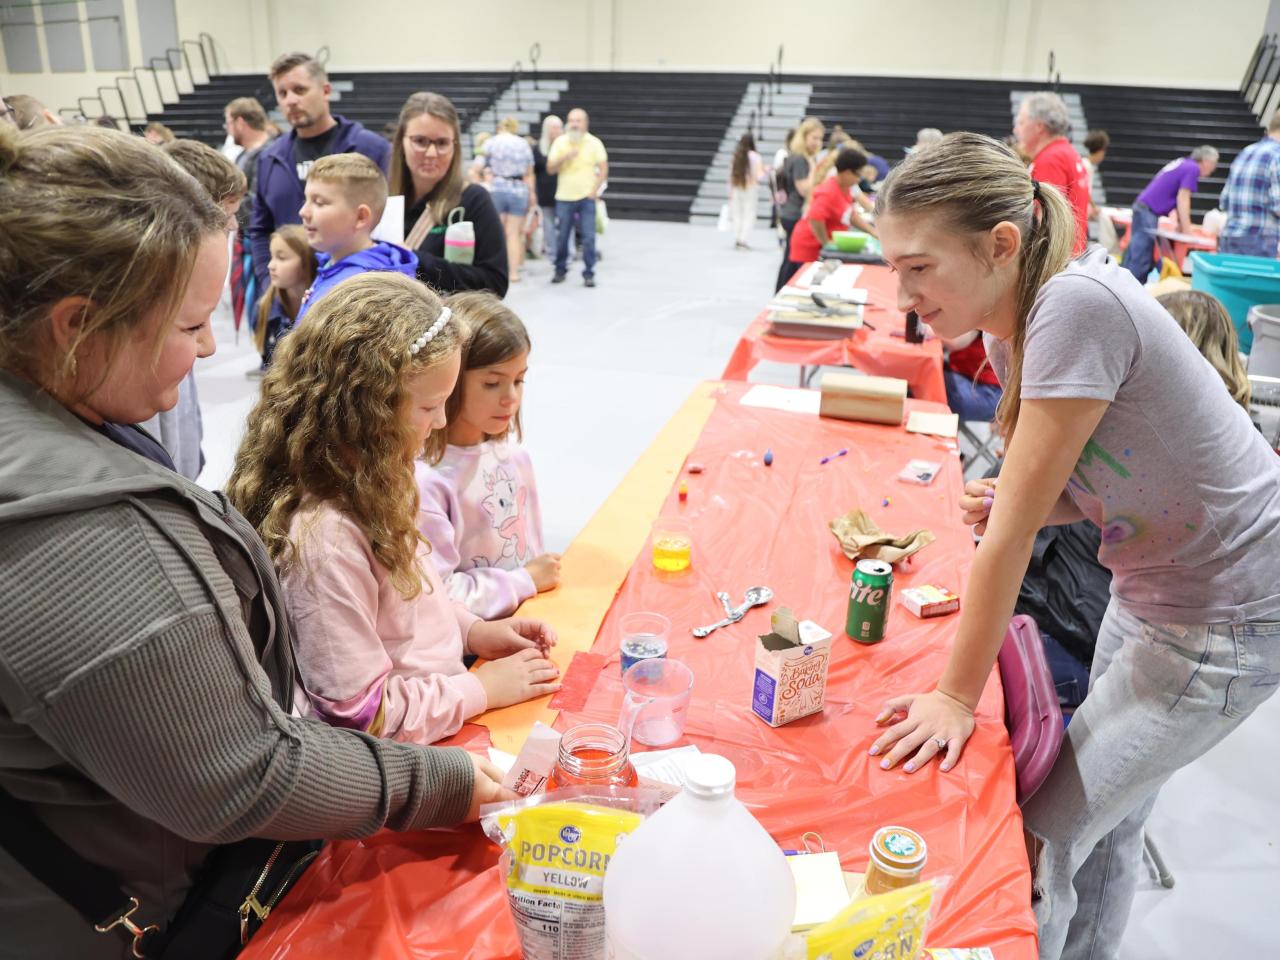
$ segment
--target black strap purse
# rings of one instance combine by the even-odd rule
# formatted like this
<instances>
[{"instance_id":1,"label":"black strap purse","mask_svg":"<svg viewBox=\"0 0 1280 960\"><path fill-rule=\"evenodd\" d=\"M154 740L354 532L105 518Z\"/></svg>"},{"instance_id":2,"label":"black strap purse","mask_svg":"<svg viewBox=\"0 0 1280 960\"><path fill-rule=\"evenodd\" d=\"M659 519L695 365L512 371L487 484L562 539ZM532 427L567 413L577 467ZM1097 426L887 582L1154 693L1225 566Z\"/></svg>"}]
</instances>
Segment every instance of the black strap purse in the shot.
<instances>
[{"instance_id":1,"label":"black strap purse","mask_svg":"<svg viewBox=\"0 0 1280 960\"><path fill-rule=\"evenodd\" d=\"M145 960L221 960L235 957L318 854L321 841L277 841L249 839L215 848L206 860L179 910L163 928L157 924L143 924L135 917L142 908L137 898L126 894L111 871L83 859L39 819L27 804L0 789L0 843L26 870L76 910L99 934L122 935L131 942L133 956Z\"/></svg>"}]
</instances>

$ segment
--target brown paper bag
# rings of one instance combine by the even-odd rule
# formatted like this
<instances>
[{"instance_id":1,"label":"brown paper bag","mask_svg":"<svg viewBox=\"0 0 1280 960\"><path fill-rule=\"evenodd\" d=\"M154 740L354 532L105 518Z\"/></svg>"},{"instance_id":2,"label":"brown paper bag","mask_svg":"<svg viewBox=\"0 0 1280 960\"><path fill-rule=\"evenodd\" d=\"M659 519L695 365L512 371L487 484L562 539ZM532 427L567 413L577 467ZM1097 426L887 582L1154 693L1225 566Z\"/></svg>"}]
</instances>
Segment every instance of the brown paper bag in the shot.
<instances>
[{"instance_id":1,"label":"brown paper bag","mask_svg":"<svg viewBox=\"0 0 1280 960\"><path fill-rule=\"evenodd\" d=\"M877 559L891 563L895 563L913 554L934 541L935 537L929 530L921 529L901 537L882 531L863 510L857 509L830 522L830 529L839 541L843 552L850 560L867 559Z\"/></svg>"}]
</instances>

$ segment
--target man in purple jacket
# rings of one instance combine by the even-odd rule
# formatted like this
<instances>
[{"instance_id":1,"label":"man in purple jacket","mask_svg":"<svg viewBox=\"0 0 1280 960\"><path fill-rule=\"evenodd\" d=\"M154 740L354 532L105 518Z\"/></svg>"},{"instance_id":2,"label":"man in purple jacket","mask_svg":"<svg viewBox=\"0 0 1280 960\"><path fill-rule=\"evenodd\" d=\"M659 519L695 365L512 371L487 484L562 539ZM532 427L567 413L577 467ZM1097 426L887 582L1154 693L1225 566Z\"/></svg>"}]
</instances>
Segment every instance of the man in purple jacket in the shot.
<instances>
[{"instance_id":1,"label":"man in purple jacket","mask_svg":"<svg viewBox=\"0 0 1280 960\"><path fill-rule=\"evenodd\" d=\"M1219 153L1213 146L1203 145L1194 149L1190 155L1170 162L1154 177L1134 202L1130 239L1122 264L1143 284L1153 266L1153 255L1156 242L1155 232L1161 217L1176 210L1178 232L1189 233L1191 229L1191 196L1197 190L1199 179L1209 177L1217 168Z\"/></svg>"},{"instance_id":2,"label":"man in purple jacket","mask_svg":"<svg viewBox=\"0 0 1280 960\"><path fill-rule=\"evenodd\" d=\"M331 88L324 67L308 54L290 53L278 57L271 66L269 74L279 106L293 130L264 149L259 157L250 233L253 266L259 291L268 287L267 265L270 259L270 236L280 226L299 223L307 172L316 160L327 155L353 152L362 154L375 162L386 175L389 168L390 145L384 138L365 129L362 124L331 114L330 107Z\"/></svg>"}]
</instances>

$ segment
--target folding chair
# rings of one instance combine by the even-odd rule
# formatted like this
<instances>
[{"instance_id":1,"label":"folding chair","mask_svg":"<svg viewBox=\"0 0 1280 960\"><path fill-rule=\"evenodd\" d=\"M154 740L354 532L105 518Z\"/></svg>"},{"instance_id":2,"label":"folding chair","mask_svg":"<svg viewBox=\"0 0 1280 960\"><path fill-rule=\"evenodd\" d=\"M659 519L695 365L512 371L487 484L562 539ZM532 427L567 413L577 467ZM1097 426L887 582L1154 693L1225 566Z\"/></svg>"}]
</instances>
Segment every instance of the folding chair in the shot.
<instances>
[{"instance_id":1,"label":"folding chair","mask_svg":"<svg viewBox=\"0 0 1280 960\"><path fill-rule=\"evenodd\" d=\"M987 435L984 440L973 428L983 421L961 421L959 428L959 435L974 448L974 452L963 460L963 475L966 480L981 476L985 463L994 468L999 462L999 458L995 451L1000 438L992 424L984 424L987 428Z\"/></svg>"}]
</instances>

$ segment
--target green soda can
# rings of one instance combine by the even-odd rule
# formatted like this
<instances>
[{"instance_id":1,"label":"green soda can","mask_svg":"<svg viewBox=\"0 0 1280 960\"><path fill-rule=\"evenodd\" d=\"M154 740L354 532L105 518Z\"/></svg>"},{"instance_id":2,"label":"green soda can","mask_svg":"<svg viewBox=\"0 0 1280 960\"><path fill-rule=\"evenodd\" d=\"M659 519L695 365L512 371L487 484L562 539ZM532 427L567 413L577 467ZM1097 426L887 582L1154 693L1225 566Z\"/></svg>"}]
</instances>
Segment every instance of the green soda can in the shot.
<instances>
[{"instance_id":1,"label":"green soda can","mask_svg":"<svg viewBox=\"0 0 1280 960\"><path fill-rule=\"evenodd\" d=\"M891 598L893 579L892 564L879 560L868 560L857 561L853 575L847 614L846 632L849 637L864 644L878 643L884 638Z\"/></svg>"}]
</instances>

